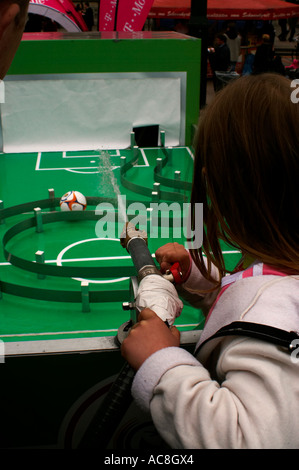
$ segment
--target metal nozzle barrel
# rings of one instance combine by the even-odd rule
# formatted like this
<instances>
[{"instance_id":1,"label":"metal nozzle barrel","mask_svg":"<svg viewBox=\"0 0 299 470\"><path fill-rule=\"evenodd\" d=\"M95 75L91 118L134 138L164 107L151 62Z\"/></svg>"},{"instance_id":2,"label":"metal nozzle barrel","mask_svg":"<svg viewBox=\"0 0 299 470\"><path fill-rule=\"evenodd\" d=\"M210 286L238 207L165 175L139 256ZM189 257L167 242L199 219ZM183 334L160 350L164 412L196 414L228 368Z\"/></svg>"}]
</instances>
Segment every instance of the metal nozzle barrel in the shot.
<instances>
[{"instance_id":1,"label":"metal nozzle barrel","mask_svg":"<svg viewBox=\"0 0 299 470\"><path fill-rule=\"evenodd\" d=\"M142 278L150 274L156 274L161 275L160 271L157 268L150 252L147 245L147 237L146 232L137 230L134 225L129 222L125 226L121 239L122 246L126 248L132 259L134 265L136 269L138 277L138 281L140 282Z\"/></svg>"}]
</instances>

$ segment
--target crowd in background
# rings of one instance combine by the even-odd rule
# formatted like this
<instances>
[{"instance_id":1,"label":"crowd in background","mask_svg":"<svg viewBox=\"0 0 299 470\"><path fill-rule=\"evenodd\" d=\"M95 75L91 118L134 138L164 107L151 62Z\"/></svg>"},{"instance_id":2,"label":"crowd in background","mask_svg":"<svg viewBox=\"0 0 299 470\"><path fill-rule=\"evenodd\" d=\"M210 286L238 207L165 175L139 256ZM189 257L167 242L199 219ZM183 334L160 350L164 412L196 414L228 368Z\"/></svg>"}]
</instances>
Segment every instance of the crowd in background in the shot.
<instances>
[{"instance_id":1,"label":"crowd in background","mask_svg":"<svg viewBox=\"0 0 299 470\"><path fill-rule=\"evenodd\" d=\"M298 18L288 18L274 22L270 21L253 21L248 20L232 22L228 21L209 21L207 33L208 55L208 73L212 75L215 91L219 85L216 75L220 72L245 75L267 72L275 72L283 75L287 74L295 78L299 77L299 70L297 57L299 53L299 44L297 30L299 26ZM144 29L159 31L174 31L184 34L189 34L188 20L163 19L159 20L146 20ZM33 14L29 14L25 32L43 32L57 31L60 27L56 22L48 18ZM89 31L96 29L96 22L97 13L90 2L77 2L76 7L77 12L83 17ZM279 48L275 48L275 40L289 48L297 47L296 58L289 65L283 63Z\"/></svg>"}]
</instances>

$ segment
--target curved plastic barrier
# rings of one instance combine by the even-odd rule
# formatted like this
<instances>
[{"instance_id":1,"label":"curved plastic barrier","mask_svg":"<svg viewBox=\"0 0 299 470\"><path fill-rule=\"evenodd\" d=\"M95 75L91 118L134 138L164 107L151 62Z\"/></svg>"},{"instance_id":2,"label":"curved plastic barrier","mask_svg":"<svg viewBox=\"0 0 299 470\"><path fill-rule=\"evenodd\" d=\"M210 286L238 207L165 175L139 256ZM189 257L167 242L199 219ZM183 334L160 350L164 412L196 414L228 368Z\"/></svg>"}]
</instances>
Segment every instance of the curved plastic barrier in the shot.
<instances>
[{"instance_id":1,"label":"curved plastic barrier","mask_svg":"<svg viewBox=\"0 0 299 470\"><path fill-rule=\"evenodd\" d=\"M172 150L165 147L161 147L164 157L161 163L157 163L154 168L154 181L159 183L165 186L180 190L190 191L192 188L192 183L181 181L176 181L176 180L164 177L160 173L160 168L164 168L169 161L169 156L168 152ZM133 157L127 162L123 163L120 169L120 176L122 185L131 191L151 198L152 196L153 189L134 183L127 178L127 174L135 165L138 157L133 151ZM189 202L189 197L181 193L162 190L160 192L159 198L165 201L175 201L179 203Z\"/></svg>"},{"instance_id":2,"label":"curved plastic barrier","mask_svg":"<svg viewBox=\"0 0 299 470\"><path fill-rule=\"evenodd\" d=\"M38 274L45 275L66 277L99 278L109 278L128 277L135 275L135 266L121 267L75 267L48 265L43 263L29 261L17 256L7 250L6 246L13 237L27 229L37 226L37 216L35 215L16 224L6 231L2 241L5 259L13 265L19 268ZM48 301L81 303L86 306L89 303L96 303L114 301L126 301L129 293L125 290L101 291L86 291L81 290L73 291L45 289L21 285L0 281L0 295L4 293L21 297ZM19 205L0 210L0 222L10 217L30 212L37 208L48 209L52 211L41 213L39 217L42 224L71 220L97 220L98 217L94 211L88 211L68 212L56 211L54 207L59 206L60 198L49 198ZM115 199L105 198L91 198L87 197L87 205L94 206L102 202L115 202ZM87 302L86 295L88 296Z\"/></svg>"}]
</instances>

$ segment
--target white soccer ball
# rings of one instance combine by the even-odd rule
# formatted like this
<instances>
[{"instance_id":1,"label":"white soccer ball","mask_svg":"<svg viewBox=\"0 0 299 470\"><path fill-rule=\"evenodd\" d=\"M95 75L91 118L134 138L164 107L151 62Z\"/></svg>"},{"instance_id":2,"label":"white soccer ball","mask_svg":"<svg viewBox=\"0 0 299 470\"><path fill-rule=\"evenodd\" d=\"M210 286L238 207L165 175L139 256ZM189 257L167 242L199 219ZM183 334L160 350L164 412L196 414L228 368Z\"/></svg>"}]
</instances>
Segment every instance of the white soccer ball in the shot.
<instances>
[{"instance_id":1,"label":"white soccer ball","mask_svg":"<svg viewBox=\"0 0 299 470\"><path fill-rule=\"evenodd\" d=\"M60 207L62 211L82 211L86 209L87 203L85 196L81 193L77 191L69 191L61 197L60 202Z\"/></svg>"}]
</instances>

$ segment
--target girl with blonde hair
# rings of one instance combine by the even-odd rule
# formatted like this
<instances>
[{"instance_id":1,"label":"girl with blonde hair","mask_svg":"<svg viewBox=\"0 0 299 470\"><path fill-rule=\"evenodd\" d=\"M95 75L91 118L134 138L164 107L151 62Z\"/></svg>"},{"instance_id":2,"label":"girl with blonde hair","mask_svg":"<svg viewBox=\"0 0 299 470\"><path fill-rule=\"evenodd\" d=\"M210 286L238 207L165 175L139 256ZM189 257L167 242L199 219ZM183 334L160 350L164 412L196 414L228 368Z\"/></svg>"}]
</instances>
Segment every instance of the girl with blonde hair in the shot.
<instances>
[{"instance_id":1,"label":"girl with blonde hair","mask_svg":"<svg viewBox=\"0 0 299 470\"><path fill-rule=\"evenodd\" d=\"M279 75L266 74L257 76L246 76L232 82L216 96L213 102L200 117L196 145L192 197L192 204L200 202L204 203L204 232L202 248L188 252L183 246L170 243L160 248L155 254L163 273L176 261L180 262L183 279L181 294L191 294L197 301L197 305L207 309L206 323L193 355L180 347L179 332L174 326L168 328L150 307L142 311L139 320L122 344L122 353L137 371L132 388L133 397L143 409L150 411L154 424L163 438L171 447L191 449L201 448L298 448L299 436L299 335L299 232L298 228L299 212L298 187L299 165L299 105L292 97L294 83ZM220 245L221 238L242 252L242 261L233 272L227 272Z\"/></svg>"}]
</instances>

